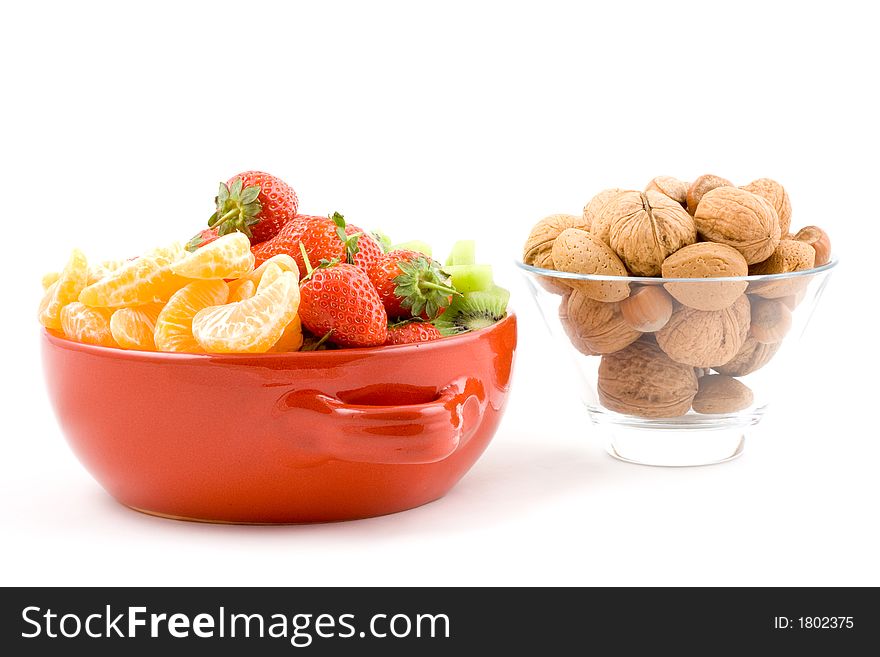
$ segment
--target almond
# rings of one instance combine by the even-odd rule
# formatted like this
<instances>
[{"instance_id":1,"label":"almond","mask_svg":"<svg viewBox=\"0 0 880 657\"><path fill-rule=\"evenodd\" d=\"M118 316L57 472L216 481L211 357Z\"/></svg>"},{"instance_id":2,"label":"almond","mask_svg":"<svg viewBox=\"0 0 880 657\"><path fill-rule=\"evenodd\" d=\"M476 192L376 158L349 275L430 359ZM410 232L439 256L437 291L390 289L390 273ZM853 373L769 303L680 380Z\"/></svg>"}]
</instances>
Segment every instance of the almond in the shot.
<instances>
[{"instance_id":1,"label":"almond","mask_svg":"<svg viewBox=\"0 0 880 657\"><path fill-rule=\"evenodd\" d=\"M740 252L730 246L709 242L701 242L684 247L666 258L661 267L662 277L667 278L689 278L698 279L732 277L740 277L748 275L748 265ZM665 284L666 290L680 303L699 310L720 310L733 304L745 291L748 285L748 281L724 281L700 282L671 282Z\"/></svg>"},{"instance_id":2,"label":"almond","mask_svg":"<svg viewBox=\"0 0 880 657\"><path fill-rule=\"evenodd\" d=\"M627 276L626 268L617 256L609 247L586 231L574 228L570 228L563 231L554 241L551 252L554 268L559 271L590 275L613 276ZM599 301L619 301L629 296L629 284L625 281L588 281L570 280L566 283L573 288L578 289L589 298Z\"/></svg>"},{"instance_id":3,"label":"almond","mask_svg":"<svg viewBox=\"0 0 880 657\"><path fill-rule=\"evenodd\" d=\"M584 228L584 222L582 217L566 214L553 214L542 219L534 226L524 246L523 253L523 262L532 266L545 269L554 269L551 253L553 242L566 228ZM539 279L540 284L551 292L563 294L568 288L563 279L544 276Z\"/></svg>"},{"instance_id":4,"label":"almond","mask_svg":"<svg viewBox=\"0 0 880 657\"><path fill-rule=\"evenodd\" d=\"M770 256L764 261L749 267L749 273L753 275L782 274L812 269L814 265L816 252L813 247L806 243L796 240L781 240ZM778 298L795 295L807 287L810 277L797 277L781 280L762 281L752 282L749 292L765 298Z\"/></svg>"},{"instance_id":5,"label":"almond","mask_svg":"<svg viewBox=\"0 0 880 657\"><path fill-rule=\"evenodd\" d=\"M749 407L753 401L753 393L745 384L730 376L716 374L699 378L698 391L692 403L693 410L698 413L707 414L733 413Z\"/></svg>"}]
</instances>

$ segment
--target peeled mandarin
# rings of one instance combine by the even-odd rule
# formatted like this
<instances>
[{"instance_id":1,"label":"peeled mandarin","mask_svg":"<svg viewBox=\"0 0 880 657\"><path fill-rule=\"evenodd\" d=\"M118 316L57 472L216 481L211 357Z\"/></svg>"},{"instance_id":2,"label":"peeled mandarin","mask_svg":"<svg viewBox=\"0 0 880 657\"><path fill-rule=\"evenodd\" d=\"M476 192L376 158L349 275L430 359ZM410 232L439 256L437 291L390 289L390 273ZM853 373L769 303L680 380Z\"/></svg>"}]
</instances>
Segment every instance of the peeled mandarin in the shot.
<instances>
[{"instance_id":1,"label":"peeled mandarin","mask_svg":"<svg viewBox=\"0 0 880 657\"><path fill-rule=\"evenodd\" d=\"M273 263L267 268L260 279L256 292L258 294L274 282L282 275L283 271L278 265Z\"/></svg>"},{"instance_id":2,"label":"peeled mandarin","mask_svg":"<svg viewBox=\"0 0 880 657\"><path fill-rule=\"evenodd\" d=\"M61 327L66 337L75 341L102 346L113 347L117 346L110 329L111 310L100 308L91 308L77 301L74 301L64 306L61 311Z\"/></svg>"},{"instance_id":3,"label":"peeled mandarin","mask_svg":"<svg viewBox=\"0 0 880 657\"><path fill-rule=\"evenodd\" d=\"M110 321L110 330L115 341L121 348L152 351L156 349L154 337L155 325L161 311L164 306L160 303L117 309L112 315Z\"/></svg>"},{"instance_id":4,"label":"peeled mandarin","mask_svg":"<svg viewBox=\"0 0 880 657\"><path fill-rule=\"evenodd\" d=\"M89 266L89 275L88 284L90 285L102 279L125 264L125 261L121 260L109 260Z\"/></svg>"},{"instance_id":5,"label":"peeled mandarin","mask_svg":"<svg viewBox=\"0 0 880 657\"><path fill-rule=\"evenodd\" d=\"M174 274L171 270L171 265L182 257L183 251L178 243L166 248L156 249L138 258L126 262L120 267L84 289L79 297L79 301L93 307L127 307L167 301L174 293L188 283L188 279Z\"/></svg>"},{"instance_id":6,"label":"peeled mandarin","mask_svg":"<svg viewBox=\"0 0 880 657\"><path fill-rule=\"evenodd\" d=\"M88 269L88 263L84 254L76 248L72 253L70 259L56 281L49 286L41 303L38 318L40 322L44 327L56 330L61 330L61 311L67 305L77 300L87 283Z\"/></svg>"},{"instance_id":7,"label":"peeled mandarin","mask_svg":"<svg viewBox=\"0 0 880 657\"><path fill-rule=\"evenodd\" d=\"M246 280L233 288L230 284L230 290L229 301L233 302L241 301L253 297L256 291L256 287L254 281Z\"/></svg>"},{"instance_id":8,"label":"peeled mandarin","mask_svg":"<svg viewBox=\"0 0 880 657\"><path fill-rule=\"evenodd\" d=\"M189 278L209 280L218 279L238 278L253 270L255 260L250 248L250 239L242 233L234 232L223 236L198 249L172 265L172 270L175 274Z\"/></svg>"},{"instance_id":9,"label":"peeled mandarin","mask_svg":"<svg viewBox=\"0 0 880 657\"><path fill-rule=\"evenodd\" d=\"M193 335L193 320L199 311L209 307L220 306L228 301L228 286L223 280L198 280L188 284L174 294L159 314L155 326L154 337L156 348L161 351L200 353L204 351Z\"/></svg>"},{"instance_id":10,"label":"peeled mandarin","mask_svg":"<svg viewBox=\"0 0 880 657\"><path fill-rule=\"evenodd\" d=\"M48 290L49 287L60 278L60 272L50 272L43 275L41 282L44 291Z\"/></svg>"},{"instance_id":11,"label":"peeled mandarin","mask_svg":"<svg viewBox=\"0 0 880 657\"><path fill-rule=\"evenodd\" d=\"M263 275L270 265L274 264L279 267L284 271L288 271L296 274L298 281L299 274L299 270L295 260L287 254L278 254L265 261L257 268L238 279L230 283L230 298L235 292L237 287L244 284L249 281L254 283L254 285L258 285Z\"/></svg>"},{"instance_id":12,"label":"peeled mandarin","mask_svg":"<svg viewBox=\"0 0 880 657\"><path fill-rule=\"evenodd\" d=\"M270 349L271 352L292 352L297 351L302 347L304 338L302 330L301 321L298 314L288 324L285 328L281 336L275 344Z\"/></svg>"},{"instance_id":13,"label":"peeled mandarin","mask_svg":"<svg viewBox=\"0 0 880 657\"><path fill-rule=\"evenodd\" d=\"M277 279L249 299L234 303L206 308L198 312L192 322L192 331L195 338L205 351L217 353L264 353L278 342L287 326L296 316L299 305L298 277L291 272L282 272Z\"/></svg>"}]
</instances>

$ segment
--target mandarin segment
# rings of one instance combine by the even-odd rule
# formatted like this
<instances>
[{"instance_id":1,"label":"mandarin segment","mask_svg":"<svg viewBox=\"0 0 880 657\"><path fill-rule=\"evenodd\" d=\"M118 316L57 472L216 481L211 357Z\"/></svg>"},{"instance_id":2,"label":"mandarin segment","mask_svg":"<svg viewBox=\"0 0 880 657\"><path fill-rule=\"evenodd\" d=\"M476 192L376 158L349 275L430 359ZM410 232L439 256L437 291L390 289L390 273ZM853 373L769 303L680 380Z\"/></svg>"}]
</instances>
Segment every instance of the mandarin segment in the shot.
<instances>
[{"instance_id":1,"label":"mandarin segment","mask_svg":"<svg viewBox=\"0 0 880 657\"><path fill-rule=\"evenodd\" d=\"M77 300L87 283L88 271L88 263L85 255L76 248L72 253L68 262L56 281L49 286L41 303L38 318L40 322L44 327L56 330L62 329L61 322L61 311L67 305Z\"/></svg>"},{"instance_id":2,"label":"mandarin segment","mask_svg":"<svg viewBox=\"0 0 880 657\"><path fill-rule=\"evenodd\" d=\"M136 306L167 301L178 290L188 283L189 279L176 275L171 271L171 267L182 251L177 244L165 249L156 249L143 256L127 262L98 281L86 287L79 296L79 301L93 307L119 307Z\"/></svg>"},{"instance_id":3,"label":"mandarin segment","mask_svg":"<svg viewBox=\"0 0 880 657\"><path fill-rule=\"evenodd\" d=\"M221 280L200 280L191 282L176 292L164 307L157 318L154 334L155 346L162 351L200 353L205 351L193 337L193 319L200 310L215 306L219 306L227 302L229 292L227 284Z\"/></svg>"},{"instance_id":4,"label":"mandarin segment","mask_svg":"<svg viewBox=\"0 0 880 657\"><path fill-rule=\"evenodd\" d=\"M41 280L41 284L44 291L47 291L49 287L59 279L61 275L60 272L49 272L44 274Z\"/></svg>"},{"instance_id":5,"label":"mandarin segment","mask_svg":"<svg viewBox=\"0 0 880 657\"><path fill-rule=\"evenodd\" d=\"M79 342L109 347L117 346L110 329L110 323L112 311L101 308L91 308L77 301L64 305L61 311L60 321L62 330L66 337Z\"/></svg>"},{"instance_id":6,"label":"mandarin segment","mask_svg":"<svg viewBox=\"0 0 880 657\"><path fill-rule=\"evenodd\" d=\"M211 280L216 279L238 278L253 270L255 258L250 248L250 242L247 236L242 233L235 232L220 237L173 264L171 268L175 274L193 279Z\"/></svg>"},{"instance_id":7,"label":"mandarin segment","mask_svg":"<svg viewBox=\"0 0 880 657\"><path fill-rule=\"evenodd\" d=\"M278 342L287 326L296 316L299 303L299 292L297 276L291 272L283 272L276 280L250 299L225 305L220 304L200 310L192 321L192 334L205 351L217 353L264 353Z\"/></svg>"},{"instance_id":8,"label":"mandarin segment","mask_svg":"<svg viewBox=\"0 0 880 657\"><path fill-rule=\"evenodd\" d=\"M254 281L246 280L234 287L230 285L229 302L233 302L242 301L253 297L256 291L256 287Z\"/></svg>"},{"instance_id":9,"label":"mandarin segment","mask_svg":"<svg viewBox=\"0 0 880 657\"><path fill-rule=\"evenodd\" d=\"M90 285L99 281L118 269L124 265L126 261L122 260L108 260L93 264L89 266L88 284Z\"/></svg>"},{"instance_id":10,"label":"mandarin segment","mask_svg":"<svg viewBox=\"0 0 880 657\"><path fill-rule=\"evenodd\" d=\"M160 303L141 306L117 309L113 314L110 321L110 328L114 339L119 346L126 349L132 349L153 351L156 349L154 337L155 326L159 315L164 306Z\"/></svg>"},{"instance_id":11,"label":"mandarin segment","mask_svg":"<svg viewBox=\"0 0 880 657\"><path fill-rule=\"evenodd\" d=\"M300 317L297 314L288 324L285 328L281 336L275 344L270 349L271 352L292 352L300 350L303 344L304 339Z\"/></svg>"}]
</instances>

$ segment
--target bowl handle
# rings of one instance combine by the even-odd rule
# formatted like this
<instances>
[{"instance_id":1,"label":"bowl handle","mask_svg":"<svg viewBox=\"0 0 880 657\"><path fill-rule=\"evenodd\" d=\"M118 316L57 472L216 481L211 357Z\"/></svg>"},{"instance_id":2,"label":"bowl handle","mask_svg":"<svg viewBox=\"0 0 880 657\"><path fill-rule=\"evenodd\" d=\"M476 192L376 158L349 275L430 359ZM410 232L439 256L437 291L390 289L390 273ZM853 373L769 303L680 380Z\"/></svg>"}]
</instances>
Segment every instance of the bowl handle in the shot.
<instances>
[{"instance_id":1,"label":"bowl handle","mask_svg":"<svg viewBox=\"0 0 880 657\"><path fill-rule=\"evenodd\" d=\"M314 390L302 390L289 393L282 398L281 405L285 412L287 427L295 427L297 449L309 452L313 456L353 462L380 464L427 464L445 459L469 439L478 425L485 407L486 396L481 383L473 378L461 383L454 383L444 387L432 402L408 405L358 405L345 403L339 399Z\"/></svg>"}]
</instances>

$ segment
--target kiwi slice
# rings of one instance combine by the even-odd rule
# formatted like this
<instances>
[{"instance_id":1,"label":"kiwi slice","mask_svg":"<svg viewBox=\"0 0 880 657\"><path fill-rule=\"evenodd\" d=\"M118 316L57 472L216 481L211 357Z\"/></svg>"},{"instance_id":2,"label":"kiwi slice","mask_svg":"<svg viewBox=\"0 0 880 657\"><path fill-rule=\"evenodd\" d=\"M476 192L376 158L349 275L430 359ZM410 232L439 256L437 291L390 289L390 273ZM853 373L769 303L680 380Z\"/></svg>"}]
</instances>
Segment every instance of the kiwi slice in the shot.
<instances>
[{"instance_id":1,"label":"kiwi slice","mask_svg":"<svg viewBox=\"0 0 880 657\"><path fill-rule=\"evenodd\" d=\"M383 252L388 252L392 250L392 240L382 231L377 229L372 231L372 236L376 241L379 245Z\"/></svg>"},{"instance_id":2,"label":"kiwi slice","mask_svg":"<svg viewBox=\"0 0 880 657\"><path fill-rule=\"evenodd\" d=\"M419 240L414 240L405 242L394 245L390 250L407 250L419 252L429 257L432 257L432 250L431 246L424 242Z\"/></svg>"},{"instance_id":3,"label":"kiwi slice","mask_svg":"<svg viewBox=\"0 0 880 657\"><path fill-rule=\"evenodd\" d=\"M470 265L474 265L476 261L475 257L476 249L476 242L473 240L460 240L454 244L448 257L445 262L445 266Z\"/></svg>"},{"instance_id":4,"label":"kiwi slice","mask_svg":"<svg viewBox=\"0 0 880 657\"><path fill-rule=\"evenodd\" d=\"M443 270L451 276L452 284L455 289L463 293L490 290L493 286L493 274L491 265L448 265Z\"/></svg>"},{"instance_id":5,"label":"kiwi slice","mask_svg":"<svg viewBox=\"0 0 880 657\"><path fill-rule=\"evenodd\" d=\"M495 286L490 289L466 293L459 297L455 298L450 306L434 323L443 335L453 335L481 329L492 325L506 316L507 304L509 300L509 292L502 288Z\"/></svg>"}]
</instances>

